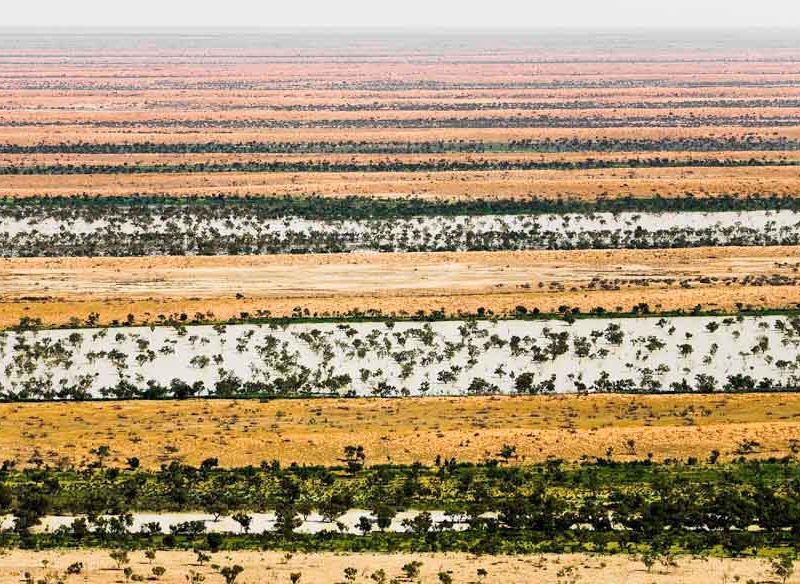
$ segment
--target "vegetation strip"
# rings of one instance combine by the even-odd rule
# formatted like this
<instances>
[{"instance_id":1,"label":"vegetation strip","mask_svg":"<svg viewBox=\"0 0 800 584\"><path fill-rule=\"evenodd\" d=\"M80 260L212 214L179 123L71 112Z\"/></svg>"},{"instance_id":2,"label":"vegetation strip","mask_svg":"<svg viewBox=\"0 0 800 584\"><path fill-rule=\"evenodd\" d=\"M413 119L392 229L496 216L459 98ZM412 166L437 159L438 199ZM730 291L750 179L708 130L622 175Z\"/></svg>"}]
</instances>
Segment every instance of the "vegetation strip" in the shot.
<instances>
[{"instance_id":1,"label":"vegetation strip","mask_svg":"<svg viewBox=\"0 0 800 584\"><path fill-rule=\"evenodd\" d=\"M302 196L241 196L221 194L217 196L146 195L126 196L79 195L69 196L0 197L0 219L79 219L90 221L102 219L111 214L124 214L126 218L149 215L155 211L165 213L189 213L201 216L236 216L244 213L263 219L293 216L308 219L368 219L453 216L581 214L638 212L646 213L780 211L800 211L800 198L766 194L701 196L692 194L676 197L651 196L647 197L607 196L592 200L570 197L548 198L535 195L508 199L483 198L452 200L440 200L409 196L388 198L359 196L332 197L308 195Z\"/></svg>"},{"instance_id":2,"label":"vegetation strip","mask_svg":"<svg viewBox=\"0 0 800 584\"><path fill-rule=\"evenodd\" d=\"M650 101L626 101L618 99L613 101L567 100L561 101L480 101L476 100L456 102L448 101L411 102L407 101L354 102L348 103L322 102L314 103L290 104L275 102L252 104L224 104L224 111L238 111L247 110L270 111L313 112L323 111L338 112L426 111L470 111L537 110L571 110L624 109L628 110L647 109L668 109L673 110L719 108L749 109L770 108L800 108L800 100L782 97L763 99L714 99Z\"/></svg>"},{"instance_id":3,"label":"vegetation strip","mask_svg":"<svg viewBox=\"0 0 800 584\"><path fill-rule=\"evenodd\" d=\"M59 219L40 215L30 207L6 207L6 219L0 223L0 254L6 257L69 256L125 256L242 255L375 252L440 252L607 249L652 249L718 246L775 246L800 244L800 214L792 210L768 211L681 213L622 213L535 215L430 216L357 220L312 220L289 216L273 219L262 217L258 207L235 211L224 206L167 206L159 208L140 207L128 213L124 207L80 207L67 207Z\"/></svg>"},{"instance_id":4,"label":"vegetation strip","mask_svg":"<svg viewBox=\"0 0 800 584\"><path fill-rule=\"evenodd\" d=\"M627 310L620 307L616 310L597 307L585 312L576 307L562 305L558 311L544 312L536 307L517 306L512 312L497 315L490 309L480 308L475 312L462 312L449 313L442 309L428 311L420 310L413 314L402 312L385 313L375 309L354 309L342 312L322 313L312 313L306 308L298 306L288 316L273 316L269 310L259 310L243 313L227 319L217 319L213 313L195 313L147 314L142 319L131 313L128 318L111 322L105 328L143 326L153 329L157 327L184 327L190 325L222 326L227 325L261 325L271 327L285 327L292 324L319 324L380 323L391 327L393 323L482 322L495 323L508 320L531 321L561 321L570 324L578 320L695 317L741 318L770 316L796 318L800 317L800 305L789 308L758 307L739 305L733 310L707 308L697 305L692 309L660 310L645 303L640 303ZM32 331L39 332L72 329L95 329L100 327L101 314L92 312L84 318L73 316L65 324L55 325L47 324L37 318L23 317L12 326L0 328L0 333Z\"/></svg>"},{"instance_id":5,"label":"vegetation strip","mask_svg":"<svg viewBox=\"0 0 800 584\"><path fill-rule=\"evenodd\" d=\"M149 154L213 153L238 154L331 154L342 153L365 154L414 154L534 152L548 153L597 152L650 152L654 151L687 152L754 151L800 151L800 140L781 137L742 136L738 137L702 137L688 138L635 139L569 138L547 139L524 139L495 142L473 140L405 141L372 141L244 142L213 142L177 143L144 141L140 142L75 142L27 144L0 143L0 154Z\"/></svg>"},{"instance_id":6,"label":"vegetation strip","mask_svg":"<svg viewBox=\"0 0 800 584\"><path fill-rule=\"evenodd\" d=\"M537 116L424 118L410 119L375 118L313 119L225 119L218 118L196 119L163 119L111 120L104 119L84 120L31 120L19 119L0 121L0 128L74 128L138 129L143 127L166 129L184 128L199 129L328 129L396 128L419 129L454 128L588 128L592 129L658 127L671 128L724 127L759 128L786 128L800 125L800 116L788 112L780 116L734 115L726 116L704 115L684 115L634 116L626 117L584 116L568 117L541 115Z\"/></svg>"},{"instance_id":7,"label":"vegetation strip","mask_svg":"<svg viewBox=\"0 0 800 584\"><path fill-rule=\"evenodd\" d=\"M795 391L800 385L796 352L800 341L800 321L797 317L751 316L721 317L573 320L568 322L504 321L443 321L418 324L404 322L329 324L176 326L173 330L135 327L0 333L0 360L5 376L0 395L5 401L101 398L152 399L196 397L373 396L536 394L599 392L603 393Z\"/></svg>"},{"instance_id":8,"label":"vegetation strip","mask_svg":"<svg viewBox=\"0 0 800 584\"><path fill-rule=\"evenodd\" d=\"M344 448L341 467L281 467L277 462L264 462L261 466L220 470L212 457L196 468L174 463L152 472L139 470L136 458L128 459L128 469L105 469L102 462L108 451L98 447L96 462L84 469L35 469L16 471L8 461L1 472L0 505L15 517L12 529L0 534L0 539L6 546L155 548L332 550L345 551L464 551L490 553L589 551L610 553L649 550L658 558L679 553L707 553L715 549L734 556L752 554L757 549L795 546L800 543L795 528L800 500L797 485L800 469L793 458L768 461L745 460L748 446L743 443L740 461L720 465L714 452L708 461L619 463L610 457L581 465L566 465L557 460L534 466L509 465L516 455L514 445L506 445L488 462L476 465L437 459L435 466L365 466L366 452L355 446ZM166 535L158 521L143 525L137 534L129 533L134 509L160 510L201 510L218 517L230 515L241 527L242 535L207 533L207 523L193 520L171 525ZM348 526L314 535L295 533L303 517L315 512L332 522L354 506L367 510L355 524L363 535L347 535ZM445 503L450 521L465 523L465 530L450 531L447 524L435 524L429 511L415 514L403 523L406 534L386 532L397 512L411 508L426 510ZM66 512L87 515L48 534L30 533L47 513ZM274 531L249 535L253 511L272 510L275 514Z\"/></svg>"},{"instance_id":9,"label":"vegetation strip","mask_svg":"<svg viewBox=\"0 0 800 584\"><path fill-rule=\"evenodd\" d=\"M626 161L590 160L576 162L562 161L539 162L535 161L486 160L464 161L447 160L430 162L384 161L365 164L322 161L292 162L281 161L273 162L190 163L184 164L135 164L105 165L98 164L62 165L0 166L0 175L61 175L134 174L157 173L169 174L186 173L267 172L332 172L336 173L353 172L449 172L476 171L543 170L583 170L617 168L687 168L700 167L709 168L724 167L791 167L800 166L800 162L792 160L756 159L745 160L725 159L693 159L675 160L659 158L647 159L632 158Z\"/></svg>"}]
</instances>

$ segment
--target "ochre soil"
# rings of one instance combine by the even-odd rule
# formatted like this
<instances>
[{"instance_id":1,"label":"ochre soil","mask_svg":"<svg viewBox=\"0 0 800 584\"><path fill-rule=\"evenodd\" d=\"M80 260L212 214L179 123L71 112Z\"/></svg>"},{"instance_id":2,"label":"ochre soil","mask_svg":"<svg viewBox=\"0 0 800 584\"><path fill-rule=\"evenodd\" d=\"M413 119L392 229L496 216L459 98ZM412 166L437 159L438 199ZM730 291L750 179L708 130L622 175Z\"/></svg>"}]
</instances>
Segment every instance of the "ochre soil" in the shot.
<instances>
[{"instance_id":1,"label":"ochre soil","mask_svg":"<svg viewBox=\"0 0 800 584\"><path fill-rule=\"evenodd\" d=\"M750 439L760 444L753 457L789 456L800 434L800 394L761 394L673 395L569 395L518 397L473 397L382 399L301 399L260 402L256 400L210 400L0 404L0 459L14 459L23 467L35 452L50 464L83 464L96 460L90 451L107 444L111 453L105 464L124 467L129 456L139 457L143 467L154 468L174 460L197 466L204 458L217 457L222 467L239 467L278 459L282 464L337 465L346 445L363 445L369 464L419 462L432 465L436 457L478 462L495 457L504 444L516 445L519 463L544 462L549 456L575 462L585 457L606 457L610 447L616 460L706 458L716 449L724 461L737 456L737 444Z\"/></svg>"}]
</instances>

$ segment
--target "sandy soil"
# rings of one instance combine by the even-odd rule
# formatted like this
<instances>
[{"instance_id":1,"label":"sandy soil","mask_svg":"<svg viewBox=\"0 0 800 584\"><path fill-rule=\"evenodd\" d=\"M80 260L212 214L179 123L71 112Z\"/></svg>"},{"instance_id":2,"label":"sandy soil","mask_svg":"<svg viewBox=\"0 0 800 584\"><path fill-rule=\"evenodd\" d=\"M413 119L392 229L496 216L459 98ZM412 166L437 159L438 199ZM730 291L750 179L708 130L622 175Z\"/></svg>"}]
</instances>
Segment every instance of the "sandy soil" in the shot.
<instances>
[{"instance_id":1,"label":"sandy soil","mask_svg":"<svg viewBox=\"0 0 800 584\"><path fill-rule=\"evenodd\" d=\"M517 152L410 154L285 154L250 153L239 154L199 153L172 154L166 153L126 154L74 154L64 153L0 154L0 165L18 166L55 165L161 165L190 164L270 163L281 162L355 164L363 165L385 163L399 163L434 164L443 161L481 164L498 162L517 163L533 162L538 163L582 163L588 161L603 161L630 165L630 161L635 160L646 166L650 161L655 159L679 162L690 168L692 161L726 160L758 167L760 161L791 161L796 164L800 161L800 151L725 151L703 152L648 151L644 152L583 152L549 153Z\"/></svg>"},{"instance_id":2,"label":"sandy soil","mask_svg":"<svg viewBox=\"0 0 800 584\"><path fill-rule=\"evenodd\" d=\"M699 304L709 308L733 308L738 301L755 306L786 307L800 302L800 286L741 286L740 281L747 276L762 277L776 275L795 279L800 261L800 249L792 247L742 248L731 247L666 250L559 251L378 254L327 254L248 257L52 258L0 259L0 326L12 326L23 316L42 318L48 324L62 324L71 318L98 311L103 321L124 320L130 312L141 321L159 314L213 312L218 319L236 316L243 311L269 310L276 315L287 315L298 305L318 314L380 308L385 313L444 309L451 313L476 311L480 306L501 313L513 311L518 305L554 312L560 305L577 306L586 311L597 306L628 309L641 302L667 310L678 308L690 309ZM592 279L606 281L602 289L590 289ZM719 278L718 282L700 282L700 277Z\"/></svg>"},{"instance_id":3,"label":"sandy soil","mask_svg":"<svg viewBox=\"0 0 800 584\"><path fill-rule=\"evenodd\" d=\"M726 82L731 85L738 81L758 81L765 85L775 79L790 80L800 78L796 50L762 51L763 60L748 52L753 61L744 60L741 48L733 61L730 52L716 52L704 55L703 62L685 61L691 51L681 51L684 59L654 64L651 59L658 52L653 50L628 51L629 61L615 53L620 62L562 62L563 52L549 52L550 62L543 62L540 48L517 51L497 51L490 49L481 58L475 59L486 47L464 51L449 46L443 59L440 50L416 52L411 59L408 52L395 52L394 47L389 55L375 54L376 47L362 47L362 51L371 52L373 58L339 59L329 53L321 60L292 55L280 60L265 58L243 61L224 62L214 58L222 55L215 49L204 55L195 52L181 62L155 64L163 54L150 59L141 49L130 51L115 63L107 60L110 55L95 49L82 59L48 62L27 57L17 62L3 62L3 89L40 88L43 81L56 81L80 87L163 90L165 77L179 88L234 80L272 89L285 88L294 82L310 89L336 89L335 84L372 82L377 89L392 89L391 82L404 81L409 89L425 89L425 82L435 81L451 89L463 83L493 85L564 82L580 77L582 81L603 85L616 81L644 80L684 84L688 81ZM24 52L6 49L3 57L22 57ZM588 51L577 49L582 59L589 57Z\"/></svg>"},{"instance_id":4,"label":"sandy soil","mask_svg":"<svg viewBox=\"0 0 800 584\"><path fill-rule=\"evenodd\" d=\"M46 195L125 195L140 194L211 195L226 194L275 196L316 194L320 196L347 197L355 195L389 197L416 197L436 199L512 198L517 199L528 197L561 198L572 197L592 200L600 197L651 196L676 197L691 193L701 196L724 195L795 195L800 189L800 167L752 167L726 168L664 168L569 170L428 172L276 173L253 172L164 174L154 173L107 175L18 175L3 177L0 195L14 197Z\"/></svg>"},{"instance_id":5,"label":"sandy soil","mask_svg":"<svg viewBox=\"0 0 800 584\"><path fill-rule=\"evenodd\" d=\"M420 462L431 465L437 455L472 461L494 457L504 443L516 445L520 462L541 462L552 456L576 462L583 456L604 457L611 446L620 460L640 459L652 454L654 459L697 457L704 460L715 449L726 459L735 456L736 445L747 439L761 443L756 456L784 456L791 452L791 440L800 437L800 394L754 394L750 395L718 395L632 396L616 395L521 397L278 400L270 402L221 400L0 404L0 459L15 459L23 466L36 451L49 463L68 462L75 464L94 460L91 450L105 444L111 448L107 464L124 466L128 456L138 456L145 467L157 467L174 459L196 465L209 456L218 457L221 466L242 466L277 459L284 463L335 465L346 445L364 445L368 464ZM635 453L625 447L629 439L635 440Z\"/></svg>"},{"instance_id":6,"label":"sandy soil","mask_svg":"<svg viewBox=\"0 0 800 584\"><path fill-rule=\"evenodd\" d=\"M477 556L453 553L439 554L284 554L276 552L221 552L213 555L212 562L220 566L241 565L244 569L236 583L288 583L292 573L301 573L300 584L344 582L344 569L350 567L357 569L356 583L372 583L371 574L384 570L388 579L402 576L402 566L413 561L421 562L419 582L426 584L439 583L439 572L450 572L455 583L512 583L551 584L563 582L617 584L723 584L731 582L770 581L766 562L759 559L716 559L702 560L685 557L677 558L678 567L665 570L657 566L648 573L641 563L626 556L599 556L580 554L521 556ZM36 552L14 549L0 557L0 578L4 582L17 582L26 571L39 578L53 572L63 572L70 564L80 561L84 567L82 574L67 578L67 582L84 582L88 584L108 584L125 581L122 572L110 558L107 550L71 550ZM154 566L163 566L167 572L158 581L167 584L185 583L191 570L203 574L209 584L223 583L223 579L209 565L197 566L194 553L158 551L152 565L142 552L131 552L129 566L138 574L149 576ZM485 570L486 575L479 578L478 569ZM797 582L796 577L787 582Z\"/></svg>"},{"instance_id":7,"label":"sandy soil","mask_svg":"<svg viewBox=\"0 0 800 584\"><path fill-rule=\"evenodd\" d=\"M199 130L165 133L145 126L131 130L87 128L20 128L9 126L0 128L0 142L20 144L57 144L62 142L117 143L151 142L168 143L188 143L214 141L229 143L247 142L358 141L386 141L417 142L441 140L470 140L499 141L526 139L568 138L581 139L648 139L706 137L738 137L749 135L771 138L784 137L794 139L800 137L800 126L742 128L738 126L698 127L692 128L642 127L608 128L455 128L409 129L396 128L328 129L274 129L267 133L252 129L243 129L235 131L210 128Z\"/></svg>"},{"instance_id":8,"label":"sandy soil","mask_svg":"<svg viewBox=\"0 0 800 584\"><path fill-rule=\"evenodd\" d=\"M248 123L259 120L266 120L288 124L296 122L323 122L326 127L345 121L372 119L380 121L425 120L429 122L436 120L457 120L462 123L476 119L491 120L497 125L502 126L520 116L542 117L557 123L561 123L589 118L596 121L627 119L632 118L651 120L654 125L671 126L668 108L621 107L617 108L534 109L518 108L504 110L478 109L456 111L434 108L423 111L393 109L352 111L296 111L260 109L231 110L215 112L213 116L204 111L184 111L181 107L167 113L146 111L106 112L100 115L96 112L74 111L31 111L15 112L11 117L16 123L17 127L51 125L54 121L62 128L74 125L79 127L83 125L105 127L109 121L125 123L125 126L150 125L152 121L169 120L171 128L181 130L197 127L191 122L202 121L210 126L236 120ZM756 111L763 124L769 125L772 120L795 119L800 110L796 107L774 107L764 106L756 108L746 107L700 107L687 110L675 109L684 116L712 120L716 118L731 120L725 123L735 123L740 119L745 119Z\"/></svg>"}]
</instances>

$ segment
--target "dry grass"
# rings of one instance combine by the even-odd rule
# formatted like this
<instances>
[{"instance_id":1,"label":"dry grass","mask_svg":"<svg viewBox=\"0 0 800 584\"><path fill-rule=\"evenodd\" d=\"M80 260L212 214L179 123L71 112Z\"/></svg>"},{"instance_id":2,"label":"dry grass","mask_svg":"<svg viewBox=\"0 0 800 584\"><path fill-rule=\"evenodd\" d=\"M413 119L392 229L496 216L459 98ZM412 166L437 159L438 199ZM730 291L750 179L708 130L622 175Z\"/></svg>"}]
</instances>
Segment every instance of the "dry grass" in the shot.
<instances>
[{"instance_id":1,"label":"dry grass","mask_svg":"<svg viewBox=\"0 0 800 584\"><path fill-rule=\"evenodd\" d=\"M611 120L639 118L659 120L661 125L671 125L668 119L671 110L661 107L655 108L633 107L625 104L617 108L594 108L590 107L559 109L481 109L475 105L472 109L453 111L432 107L424 111L393 109L367 109L356 111L304 111L257 109L236 109L214 112L212 117L208 111L186 111L181 108L161 112L145 111L102 112L92 111L15 111L10 117L18 127L33 126L57 122L61 128L99 123L98 127L105 127L108 122L124 122L128 124L146 126L164 120L169 120L171 129L179 131L197 127L191 122L212 120L208 125L236 120L249 122L259 120L282 122L301 121L305 122L324 121L328 124L351 120L385 120L392 121L413 120L459 120L463 122L476 119L496 120L498 125L520 116L545 117L552 120ZM787 117L796 117L800 110L796 107L713 107L713 103L706 107L697 107L686 110L676 107L675 111L702 119L721 118L731 120L743 119L757 112L768 126L772 119L782 120Z\"/></svg>"},{"instance_id":2,"label":"dry grass","mask_svg":"<svg viewBox=\"0 0 800 584\"><path fill-rule=\"evenodd\" d=\"M356 164L363 165L383 163L432 164L444 161L450 162L495 163L499 162L514 163L568 163L579 164L587 161L599 161L628 164L633 160L645 162L654 159L682 162L696 160L720 160L747 163L752 160L763 161L785 161L800 162L800 151L717 151L701 152L649 151L645 152L577 152L555 153L516 152L409 154L328 154L206 153L82 154L58 153L0 154L0 165L30 166L41 165L159 165L194 164L271 163L307 163Z\"/></svg>"},{"instance_id":3,"label":"dry grass","mask_svg":"<svg viewBox=\"0 0 800 584\"><path fill-rule=\"evenodd\" d=\"M169 316L185 313L191 318L197 313L212 313L217 320L238 319L243 311L253 315L259 310L269 310L273 316L289 316L296 308L307 309L311 315L340 314L368 309L378 310L387 315L444 310L448 314L475 314L479 308L489 309L498 314L512 314L517 306L537 307L544 312L556 313L561 306L576 307L585 312L599 306L612 310L619 308L628 310L644 301L657 310L691 309L698 305L707 309L734 309L737 302L756 307L795 308L800 302L800 291L797 286L769 287L736 287L728 288L698 288L686 290L673 287L661 289L627 289L611 292L598 291L552 292L465 293L413 291L401 293L265 297L159 298L151 295L144 299L106 299L98 297L81 300L50 300L34 297L0 304L0 327L16 326L22 317L39 318L48 325L65 325L73 317L84 318L92 312L100 314L100 324L111 324L113 320L123 321L132 313L138 322L155 321L159 315Z\"/></svg>"},{"instance_id":4,"label":"dry grass","mask_svg":"<svg viewBox=\"0 0 800 584\"><path fill-rule=\"evenodd\" d=\"M757 559L716 559L704 560L678 557L678 566L665 572L656 567L649 574L641 564L625 556L593 556L582 554L519 556L476 556L458 553L380 554L373 553L357 554L285 554L274 552L222 552L213 555L212 563L224 566L238 564L245 568L237 583L289 583L291 573L302 573L300 583L324 584L344 581L344 569L350 567L357 568L357 583L373 583L369 576L379 570L384 570L388 578L402 576L402 566L415 560L422 563L419 582L430 584L439 582L438 573L452 572L453 581L459 583L511 583L548 584L572 581L558 577L559 572L574 569L579 582L601 582L605 584L723 584L727 582L767 581L769 574L764 561ZM4 582L21 582L24 571L31 572L35 578L42 578L49 572L65 570L71 563L79 561L85 565L82 574L69 579L90 584L109 584L124 581L122 573L104 550L77 550L43 551L11 550L0 557L0 579ZM153 565L166 567L166 574L158 581L164 584L184 584L191 570L206 575L209 583L223 581L207 564L201 567L195 564L196 556L192 552L158 551L152 565L141 552L131 552L130 564L135 573L150 576ZM488 573L483 579L478 577L478 568Z\"/></svg>"},{"instance_id":5,"label":"dry grass","mask_svg":"<svg viewBox=\"0 0 800 584\"><path fill-rule=\"evenodd\" d=\"M734 456L735 446L747 438L762 444L757 456L783 456L790 453L790 440L800 435L800 394L754 394L750 395L715 395L633 396L615 395L520 397L426 398L388 400L364 399L330 399L259 401L216 400L9 404L0 405L0 459L15 459L23 466L35 451L50 463L67 462L77 464L94 460L89 450L105 444L111 448L110 464L124 466L127 457L137 456L146 468L176 460L195 465L210 456L218 457L221 466L242 466L277 459L284 463L335 465L345 445L363 445L370 463L432 463L437 455L476 462L494 457L504 443L516 445L520 462L539 462L553 456L567 460L604 456L610 446L623 461L652 455L656 461L668 458L707 457L712 450L720 450L723 460ZM627 440L635 440L636 455L624 454Z\"/></svg>"},{"instance_id":6,"label":"dry grass","mask_svg":"<svg viewBox=\"0 0 800 584\"><path fill-rule=\"evenodd\" d=\"M268 133L254 129L238 129L234 130L207 128L177 132L159 132L147 126L128 129L74 127L66 128L54 127L50 128L0 126L0 142L19 144L55 144L63 142L120 143L154 142L159 143L187 143L214 141L225 143L253 142L377 141L420 142L442 140L479 140L495 142L526 139L624 139L701 138L705 137L726 138L740 138L744 135L771 138L783 137L793 139L800 137L800 126L764 127L743 128L735 126L684 128L662 127L580 128L442 128L420 129L393 128L327 129L271 129Z\"/></svg>"},{"instance_id":7,"label":"dry grass","mask_svg":"<svg viewBox=\"0 0 800 584\"><path fill-rule=\"evenodd\" d=\"M667 168L625 168L577 170L390 172L301 172L253 172L162 174L158 173L91 175L4 175L0 195L14 197L87 194L95 195L170 194L182 196L193 195L243 194L270 196L307 195L346 197L355 195L387 197L416 197L434 199L476 199L497 198L508 199L573 197L591 200L601 197L679 197L691 192L697 196L771 194L786 196L795 195L800 189L800 169L793 167L767 167L754 166L726 168L687 167Z\"/></svg>"}]
</instances>

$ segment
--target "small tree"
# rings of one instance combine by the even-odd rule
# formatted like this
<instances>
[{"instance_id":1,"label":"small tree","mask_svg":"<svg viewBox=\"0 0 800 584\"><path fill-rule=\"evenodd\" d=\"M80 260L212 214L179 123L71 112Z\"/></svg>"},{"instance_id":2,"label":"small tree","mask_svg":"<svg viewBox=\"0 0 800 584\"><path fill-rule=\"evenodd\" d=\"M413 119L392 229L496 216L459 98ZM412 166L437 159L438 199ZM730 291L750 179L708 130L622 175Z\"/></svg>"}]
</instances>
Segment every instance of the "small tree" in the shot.
<instances>
[{"instance_id":1,"label":"small tree","mask_svg":"<svg viewBox=\"0 0 800 584\"><path fill-rule=\"evenodd\" d=\"M291 537L294 532L302 523L298 516L296 508L292 504L286 503L281 503L276 507L275 514L276 512L275 530L284 537Z\"/></svg>"},{"instance_id":2,"label":"small tree","mask_svg":"<svg viewBox=\"0 0 800 584\"><path fill-rule=\"evenodd\" d=\"M376 517L376 522L379 529L383 531L389 528L396 514L394 509L386 505L380 505L375 509L374 514Z\"/></svg>"},{"instance_id":3,"label":"small tree","mask_svg":"<svg viewBox=\"0 0 800 584\"><path fill-rule=\"evenodd\" d=\"M97 457L98 466L103 466L105 459L110 456L110 447L107 445L102 445L89 451L93 454Z\"/></svg>"},{"instance_id":4,"label":"small tree","mask_svg":"<svg viewBox=\"0 0 800 584\"><path fill-rule=\"evenodd\" d=\"M503 444L498 454L498 455L502 460L502 462L508 463L511 458L517 458L516 450L516 446L508 444Z\"/></svg>"},{"instance_id":5,"label":"small tree","mask_svg":"<svg viewBox=\"0 0 800 584\"><path fill-rule=\"evenodd\" d=\"M785 552L768 560L768 565L771 575L780 580L781 584L785 584L794 573L794 566L796 559L796 555L792 552Z\"/></svg>"},{"instance_id":6,"label":"small tree","mask_svg":"<svg viewBox=\"0 0 800 584\"><path fill-rule=\"evenodd\" d=\"M200 470L204 472L208 472L217 467L218 465L218 459L213 457L202 460L200 466Z\"/></svg>"},{"instance_id":7,"label":"small tree","mask_svg":"<svg viewBox=\"0 0 800 584\"><path fill-rule=\"evenodd\" d=\"M210 552L214 553L218 552L224 540L223 534L216 532L206 533L206 543L208 548Z\"/></svg>"},{"instance_id":8,"label":"small tree","mask_svg":"<svg viewBox=\"0 0 800 584\"><path fill-rule=\"evenodd\" d=\"M410 579L414 579L418 578L420 573L420 569L423 564L419 561L415 560L411 562L403 565L401 569L403 573L405 578Z\"/></svg>"},{"instance_id":9,"label":"small tree","mask_svg":"<svg viewBox=\"0 0 800 584\"><path fill-rule=\"evenodd\" d=\"M371 531L373 526L373 522L369 517L365 516L360 516L358 522L358 529L365 535Z\"/></svg>"},{"instance_id":10,"label":"small tree","mask_svg":"<svg viewBox=\"0 0 800 584\"><path fill-rule=\"evenodd\" d=\"M422 536L428 533L433 527L433 522L431 514L428 512L422 512L412 518L403 520L402 525L415 535Z\"/></svg>"},{"instance_id":11,"label":"small tree","mask_svg":"<svg viewBox=\"0 0 800 584\"><path fill-rule=\"evenodd\" d=\"M211 555L200 549L195 549L194 552L195 552L198 565L202 566L206 562L211 561Z\"/></svg>"},{"instance_id":12,"label":"small tree","mask_svg":"<svg viewBox=\"0 0 800 584\"><path fill-rule=\"evenodd\" d=\"M234 584L239 575L244 571L243 567L237 564L233 566L227 566L220 569L219 573L224 579L226 584Z\"/></svg>"},{"instance_id":13,"label":"small tree","mask_svg":"<svg viewBox=\"0 0 800 584\"><path fill-rule=\"evenodd\" d=\"M114 550L109 553L110 558L114 561L116 565L118 570L121 570L124 565L128 564L130 560L127 550L122 549L118 550Z\"/></svg>"},{"instance_id":14,"label":"small tree","mask_svg":"<svg viewBox=\"0 0 800 584\"><path fill-rule=\"evenodd\" d=\"M76 575L82 572L84 566L82 562L76 562L69 565L66 569L66 575Z\"/></svg>"},{"instance_id":15,"label":"small tree","mask_svg":"<svg viewBox=\"0 0 800 584\"><path fill-rule=\"evenodd\" d=\"M250 528L252 521L252 516L251 516L241 512L233 514L232 519L239 524L241 528L243 533L249 533Z\"/></svg>"},{"instance_id":16,"label":"small tree","mask_svg":"<svg viewBox=\"0 0 800 584\"><path fill-rule=\"evenodd\" d=\"M230 510L230 506L225 499L217 496L210 496L206 502L206 509L212 513L214 522L216 522Z\"/></svg>"},{"instance_id":17,"label":"small tree","mask_svg":"<svg viewBox=\"0 0 800 584\"><path fill-rule=\"evenodd\" d=\"M642 562L647 572L650 573L652 569L655 565L657 561L657 554L655 550L650 548L638 556L638 560Z\"/></svg>"},{"instance_id":18,"label":"small tree","mask_svg":"<svg viewBox=\"0 0 800 584\"><path fill-rule=\"evenodd\" d=\"M364 466L365 460L365 452L363 446L355 446L349 445L344 447L344 456L339 460L345 464L347 471L351 474L355 474L361 470Z\"/></svg>"}]
</instances>

